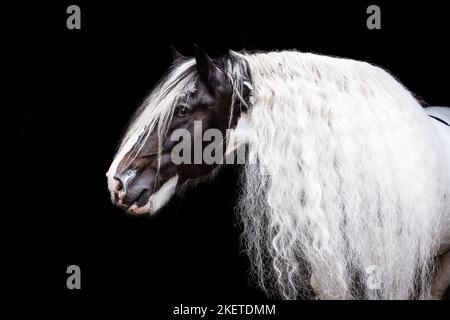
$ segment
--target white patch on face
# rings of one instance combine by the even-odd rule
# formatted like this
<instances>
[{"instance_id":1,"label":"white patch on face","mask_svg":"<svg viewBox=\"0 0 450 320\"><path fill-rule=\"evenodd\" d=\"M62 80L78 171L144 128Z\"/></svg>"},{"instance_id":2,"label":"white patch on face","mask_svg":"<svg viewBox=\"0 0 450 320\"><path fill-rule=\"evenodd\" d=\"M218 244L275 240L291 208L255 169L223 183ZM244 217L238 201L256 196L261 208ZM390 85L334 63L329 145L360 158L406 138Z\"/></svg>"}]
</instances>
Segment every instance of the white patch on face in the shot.
<instances>
[{"instance_id":1,"label":"white patch on face","mask_svg":"<svg viewBox=\"0 0 450 320\"><path fill-rule=\"evenodd\" d=\"M114 179L114 175L115 176L117 172L117 168L119 164L124 157L135 144L137 142L139 135L135 135L134 137L129 139L116 155L107 173L106 174L108 186L110 193L112 202L114 198L114 192L117 191L118 186L119 182Z\"/></svg>"},{"instance_id":2,"label":"white patch on face","mask_svg":"<svg viewBox=\"0 0 450 320\"><path fill-rule=\"evenodd\" d=\"M139 214L150 213L150 216L156 212L166 204L171 198L175 192L178 181L178 175L176 175L163 184L163 185L158 191L151 195L146 205L141 207L134 204L127 211L132 214Z\"/></svg>"}]
</instances>

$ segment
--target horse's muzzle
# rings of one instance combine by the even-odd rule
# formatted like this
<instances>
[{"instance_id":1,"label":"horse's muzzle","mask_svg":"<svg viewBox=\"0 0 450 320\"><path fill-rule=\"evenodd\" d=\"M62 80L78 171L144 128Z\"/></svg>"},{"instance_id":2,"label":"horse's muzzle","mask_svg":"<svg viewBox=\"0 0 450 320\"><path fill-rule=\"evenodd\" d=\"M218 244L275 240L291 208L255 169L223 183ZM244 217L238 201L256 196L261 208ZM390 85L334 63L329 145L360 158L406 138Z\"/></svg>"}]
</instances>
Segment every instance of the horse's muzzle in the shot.
<instances>
[{"instance_id":1,"label":"horse's muzzle","mask_svg":"<svg viewBox=\"0 0 450 320\"><path fill-rule=\"evenodd\" d=\"M113 196L113 203L121 208L126 210L132 206L142 207L146 205L151 195L151 186L153 186L155 178L155 173L151 170L145 170L139 173L131 170L120 174L116 174L114 177L116 184Z\"/></svg>"}]
</instances>

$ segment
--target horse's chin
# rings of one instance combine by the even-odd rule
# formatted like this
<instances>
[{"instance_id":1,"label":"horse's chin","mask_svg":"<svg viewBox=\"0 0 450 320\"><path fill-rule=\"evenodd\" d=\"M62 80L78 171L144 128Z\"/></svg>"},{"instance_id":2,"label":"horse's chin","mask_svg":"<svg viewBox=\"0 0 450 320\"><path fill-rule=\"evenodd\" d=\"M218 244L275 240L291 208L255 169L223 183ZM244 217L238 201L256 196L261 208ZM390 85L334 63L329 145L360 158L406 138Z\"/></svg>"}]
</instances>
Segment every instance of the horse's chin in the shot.
<instances>
[{"instance_id":1,"label":"horse's chin","mask_svg":"<svg viewBox=\"0 0 450 320\"><path fill-rule=\"evenodd\" d=\"M134 204L125 210L127 214L134 216L139 216L149 214L147 215L152 215L157 212L154 209L153 211L151 207L148 202L145 206L138 206L135 204Z\"/></svg>"},{"instance_id":2,"label":"horse's chin","mask_svg":"<svg viewBox=\"0 0 450 320\"><path fill-rule=\"evenodd\" d=\"M145 205L140 206L136 203L125 209L128 214L138 216L147 214L152 215L156 213L171 199L175 192L177 186L178 180L178 174L168 180L155 192L151 194L148 200Z\"/></svg>"}]
</instances>

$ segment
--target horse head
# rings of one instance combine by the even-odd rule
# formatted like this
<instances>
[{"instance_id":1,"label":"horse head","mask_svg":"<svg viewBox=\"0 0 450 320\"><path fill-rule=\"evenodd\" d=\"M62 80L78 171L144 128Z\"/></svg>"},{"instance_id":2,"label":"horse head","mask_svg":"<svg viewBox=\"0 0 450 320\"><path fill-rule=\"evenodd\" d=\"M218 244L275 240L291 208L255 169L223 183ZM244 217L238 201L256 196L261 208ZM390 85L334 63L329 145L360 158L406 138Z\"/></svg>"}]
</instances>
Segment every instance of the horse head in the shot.
<instances>
[{"instance_id":1,"label":"horse head","mask_svg":"<svg viewBox=\"0 0 450 320\"><path fill-rule=\"evenodd\" d=\"M140 109L129 127L107 174L109 191L113 203L132 214L154 213L164 205L181 186L208 176L218 166L217 162L203 161L203 152L208 144L203 138L205 133L212 130L223 138L215 140L215 146L226 144L227 129L235 127L240 114L242 102L236 102L233 80L224 70L224 59L212 59L199 47L195 46L195 58L185 58L174 50L174 61L171 70L153 90ZM173 159L175 148L182 149L178 154L183 159ZM173 137L187 138L177 142Z\"/></svg>"}]
</instances>

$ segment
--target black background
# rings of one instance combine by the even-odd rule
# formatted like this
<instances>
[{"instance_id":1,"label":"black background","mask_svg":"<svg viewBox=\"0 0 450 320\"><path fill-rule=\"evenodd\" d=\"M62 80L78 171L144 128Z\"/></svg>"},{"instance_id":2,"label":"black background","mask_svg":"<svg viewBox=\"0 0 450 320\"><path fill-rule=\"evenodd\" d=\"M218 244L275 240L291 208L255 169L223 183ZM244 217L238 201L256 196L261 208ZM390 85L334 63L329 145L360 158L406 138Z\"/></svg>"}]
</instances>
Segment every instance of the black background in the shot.
<instances>
[{"instance_id":1,"label":"black background","mask_svg":"<svg viewBox=\"0 0 450 320\"><path fill-rule=\"evenodd\" d=\"M116 146L135 108L171 64L170 43L185 55L192 55L192 44L196 43L215 58L229 49L266 50L294 49L368 61L387 68L414 93L431 105L450 105L448 76L450 71L448 40L450 28L449 14L442 2L378 1L291 1L261 2L225 1L207 2L187 1L178 3L167 1L118 2L104 1L50 1L45 4L17 6L16 17L8 29L17 62L10 62L17 72L13 81L20 85L13 107L18 111L19 139L16 164L20 175L16 203L20 209L14 215L17 228L8 243L12 256L6 263L15 271L13 279L19 296L29 293L48 301L91 302L104 298L145 299L150 309L165 310L167 304L177 303L238 302L263 301L264 295L247 279L248 260L239 247L240 224L232 211L236 204L238 168L226 167L214 182L200 185L181 198L176 197L157 217L130 217L110 203L105 174L113 158ZM80 265L82 273L82 291L69 291L66 287L66 267L72 264ZM66 25L66 7L77 3L81 9L82 30L67 30ZM381 6L382 30L368 30L366 9L371 3Z\"/></svg>"}]
</instances>

